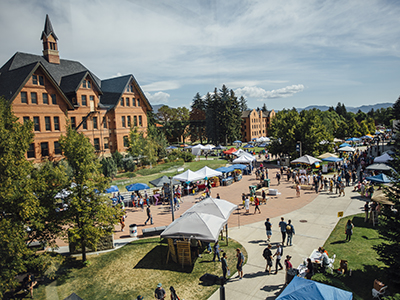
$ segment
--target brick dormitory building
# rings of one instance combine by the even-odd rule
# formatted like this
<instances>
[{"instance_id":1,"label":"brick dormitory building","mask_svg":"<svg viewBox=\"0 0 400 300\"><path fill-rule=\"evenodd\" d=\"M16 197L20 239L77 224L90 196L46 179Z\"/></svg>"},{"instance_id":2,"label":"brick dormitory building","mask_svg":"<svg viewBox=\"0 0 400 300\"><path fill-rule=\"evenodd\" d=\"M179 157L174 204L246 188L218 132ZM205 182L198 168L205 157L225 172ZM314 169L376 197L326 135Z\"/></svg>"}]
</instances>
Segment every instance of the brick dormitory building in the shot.
<instances>
[{"instance_id":1,"label":"brick dormitory building","mask_svg":"<svg viewBox=\"0 0 400 300\"><path fill-rule=\"evenodd\" d=\"M242 136L242 141L247 142L257 138L264 137L268 137L268 132L267 130L272 121L276 114L274 110L268 111L261 111L263 110L258 111L255 109L251 110L247 110L242 112L242 122L241 126Z\"/></svg>"},{"instance_id":2,"label":"brick dormitory building","mask_svg":"<svg viewBox=\"0 0 400 300\"><path fill-rule=\"evenodd\" d=\"M152 106L147 99L133 75L128 75L102 80L95 75L78 61L60 59L58 48L57 37L48 16L46 16L45 25L41 37L43 44L43 56L17 52L0 68L0 93L12 106L12 110L21 122L32 121L34 126L34 140L26 154L28 159L38 163L45 158L52 160L62 158L59 142L60 136L66 133L67 119L73 128L88 137L99 155L107 154L117 151L122 152L126 151L128 137L131 126L137 126L138 130L145 133L147 126L147 111L152 110Z\"/></svg>"}]
</instances>

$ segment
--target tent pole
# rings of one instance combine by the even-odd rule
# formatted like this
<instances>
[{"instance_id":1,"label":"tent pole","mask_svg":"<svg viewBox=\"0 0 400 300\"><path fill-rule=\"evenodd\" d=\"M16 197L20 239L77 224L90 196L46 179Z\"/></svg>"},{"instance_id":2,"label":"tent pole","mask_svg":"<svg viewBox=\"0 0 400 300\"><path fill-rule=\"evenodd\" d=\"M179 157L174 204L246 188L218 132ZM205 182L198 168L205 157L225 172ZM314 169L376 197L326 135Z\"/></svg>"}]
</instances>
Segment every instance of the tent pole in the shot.
<instances>
[{"instance_id":1,"label":"tent pole","mask_svg":"<svg viewBox=\"0 0 400 300\"><path fill-rule=\"evenodd\" d=\"M228 247L228 224L225 225L226 231L226 244Z\"/></svg>"}]
</instances>

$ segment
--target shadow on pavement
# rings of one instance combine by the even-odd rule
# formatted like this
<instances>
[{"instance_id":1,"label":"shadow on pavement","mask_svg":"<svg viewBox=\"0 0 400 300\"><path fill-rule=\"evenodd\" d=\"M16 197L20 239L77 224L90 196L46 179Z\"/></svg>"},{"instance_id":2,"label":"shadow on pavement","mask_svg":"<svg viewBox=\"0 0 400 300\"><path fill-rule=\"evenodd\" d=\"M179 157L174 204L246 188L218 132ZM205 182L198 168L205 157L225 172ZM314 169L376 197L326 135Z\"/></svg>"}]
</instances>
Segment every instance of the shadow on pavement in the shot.
<instances>
[{"instance_id":1,"label":"shadow on pavement","mask_svg":"<svg viewBox=\"0 0 400 300\"><path fill-rule=\"evenodd\" d=\"M263 276L261 277L268 276L268 273L261 271L257 271L259 272L252 273L248 273L243 275L244 278L253 278Z\"/></svg>"}]
</instances>

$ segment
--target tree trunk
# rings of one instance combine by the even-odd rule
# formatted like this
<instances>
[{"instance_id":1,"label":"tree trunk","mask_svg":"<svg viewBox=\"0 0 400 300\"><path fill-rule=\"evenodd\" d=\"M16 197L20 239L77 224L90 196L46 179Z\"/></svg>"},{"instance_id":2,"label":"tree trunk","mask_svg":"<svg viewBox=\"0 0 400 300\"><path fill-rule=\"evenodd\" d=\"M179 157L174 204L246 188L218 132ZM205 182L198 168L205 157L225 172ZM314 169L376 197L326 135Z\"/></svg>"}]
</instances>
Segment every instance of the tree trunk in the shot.
<instances>
[{"instance_id":1,"label":"tree trunk","mask_svg":"<svg viewBox=\"0 0 400 300\"><path fill-rule=\"evenodd\" d=\"M82 262L84 263L86 260L86 244L84 239L81 240L82 256Z\"/></svg>"}]
</instances>

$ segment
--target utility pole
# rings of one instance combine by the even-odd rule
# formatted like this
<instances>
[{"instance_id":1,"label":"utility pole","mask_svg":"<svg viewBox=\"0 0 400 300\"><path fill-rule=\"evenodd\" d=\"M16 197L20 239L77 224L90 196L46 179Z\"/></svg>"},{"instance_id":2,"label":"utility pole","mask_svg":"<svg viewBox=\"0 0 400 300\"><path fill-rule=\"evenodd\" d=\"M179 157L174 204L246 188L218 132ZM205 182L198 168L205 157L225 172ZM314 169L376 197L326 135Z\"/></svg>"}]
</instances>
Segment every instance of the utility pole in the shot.
<instances>
[{"instance_id":1,"label":"utility pole","mask_svg":"<svg viewBox=\"0 0 400 300\"><path fill-rule=\"evenodd\" d=\"M173 178L171 175L170 180L170 190L171 198L170 202L172 215L172 221L174 221L174 202L173 204L174 198L173 200L174 195L173 190Z\"/></svg>"},{"instance_id":2,"label":"utility pole","mask_svg":"<svg viewBox=\"0 0 400 300\"><path fill-rule=\"evenodd\" d=\"M299 152L301 158L302 154L302 142L301 141L297 141L296 150L297 151Z\"/></svg>"}]
</instances>

